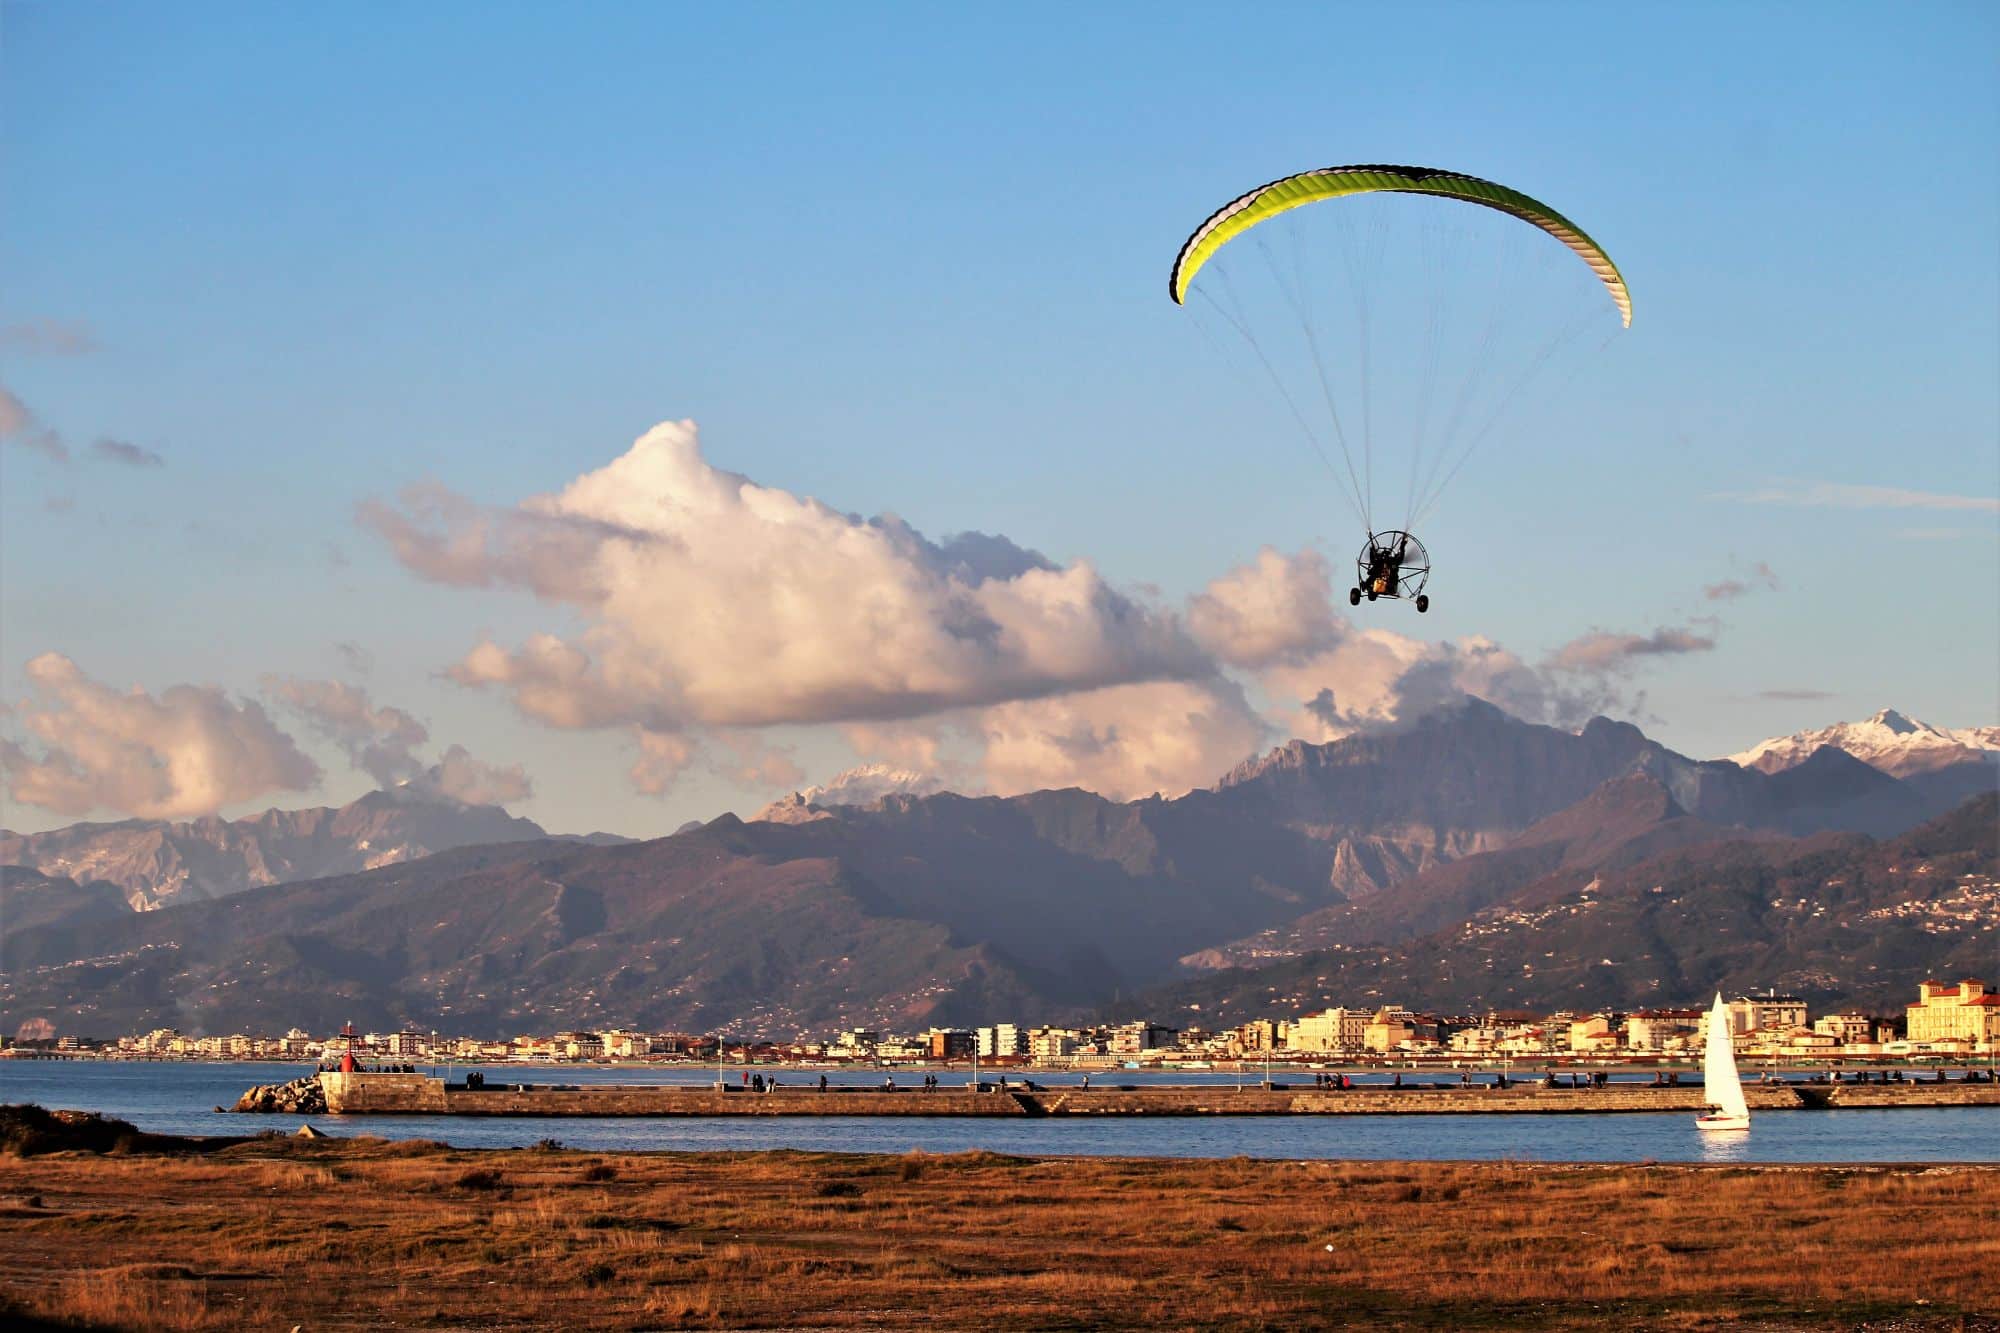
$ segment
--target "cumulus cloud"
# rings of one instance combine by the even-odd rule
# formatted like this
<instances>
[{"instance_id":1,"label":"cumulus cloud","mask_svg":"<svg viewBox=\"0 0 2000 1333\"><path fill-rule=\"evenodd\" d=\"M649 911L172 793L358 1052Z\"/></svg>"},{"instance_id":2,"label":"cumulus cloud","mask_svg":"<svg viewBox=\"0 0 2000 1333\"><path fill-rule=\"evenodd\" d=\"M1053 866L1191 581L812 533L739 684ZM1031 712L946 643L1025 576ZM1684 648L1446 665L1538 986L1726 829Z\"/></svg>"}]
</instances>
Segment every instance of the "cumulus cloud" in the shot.
<instances>
[{"instance_id":1,"label":"cumulus cloud","mask_svg":"<svg viewBox=\"0 0 2000 1333\"><path fill-rule=\"evenodd\" d=\"M127 466L146 467L157 467L165 465L163 457L155 451L121 440L106 437L96 440L91 447L91 455L99 460Z\"/></svg>"},{"instance_id":2,"label":"cumulus cloud","mask_svg":"<svg viewBox=\"0 0 2000 1333\"><path fill-rule=\"evenodd\" d=\"M1427 642L1380 628L1360 631L1347 627L1333 646L1306 659L1266 669L1258 678L1269 695L1291 707L1278 718L1287 733L1318 742L1400 726L1475 696L1525 720L1559 726L1577 726L1599 712L1626 710L1625 701L1598 679L1572 679L1545 666L1533 664L1486 636L1471 635L1450 641Z\"/></svg>"},{"instance_id":3,"label":"cumulus cloud","mask_svg":"<svg viewBox=\"0 0 2000 1333\"><path fill-rule=\"evenodd\" d=\"M1720 493L1710 498L1747 503L1810 507L1926 509L2000 514L2000 498L1939 493L1882 486L1813 482L1788 482L1749 492Z\"/></svg>"},{"instance_id":4,"label":"cumulus cloud","mask_svg":"<svg viewBox=\"0 0 2000 1333\"><path fill-rule=\"evenodd\" d=\"M83 322L42 318L0 326L0 351L64 356L82 354L95 350L96 342L91 329Z\"/></svg>"},{"instance_id":5,"label":"cumulus cloud","mask_svg":"<svg viewBox=\"0 0 2000 1333\"><path fill-rule=\"evenodd\" d=\"M627 774L635 789L644 795L661 796L667 794L685 771L693 764L700 750L693 740L681 734L637 728L635 733L638 755Z\"/></svg>"},{"instance_id":6,"label":"cumulus cloud","mask_svg":"<svg viewBox=\"0 0 2000 1333\"><path fill-rule=\"evenodd\" d=\"M12 799L73 817L104 810L141 818L178 819L211 814L225 806L277 791L307 791L320 779L320 770L255 702L233 699L215 686L176 685L155 696L137 687L121 692L90 678L69 657L47 652L31 660L24 669L33 695L16 710L22 725L37 743L35 752L14 741L0 742L0 760Z\"/></svg>"},{"instance_id":7,"label":"cumulus cloud","mask_svg":"<svg viewBox=\"0 0 2000 1333\"><path fill-rule=\"evenodd\" d=\"M433 490L364 509L362 518L412 571L439 582L518 587L585 613L590 627L574 640L539 634L513 650L491 642L479 645L453 671L460 683L506 689L522 711L554 726L633 724L653 730L889 720L1134 681L1199 676L1210 664L1178 619L1116 592L1084 561L1060 567L1001 538L975 534L935 544L893 516L864 519L713 467L702 457L692 422L656 426L620 458L553 494L495 513Z\"/></svg>"},{"instance_id":8,"label":"cumulus cloud","mask_svg":"<svg viewBox=\"0 0 2000 1333\"><path fill-rule=\"evenodd\" d=\"M461 746L454 744L446 749L437 763L416 774L406 785L411 790L445 798L465 805L505 805L533 796L533 785L521 764L503 766L477 760Z\"/></svg>"},{"instance_id":9,"label":"cumulus cloud","mask_svg":"<svg viewBox=\"0 0 2000 1333\"><path fill-rule=\"evenodd\" d=\"M1062 565L995 534L970 533L935 542L893 515L864 518L714 467L703 457L692 422L668 422L646 433L622 456L553 493L502 508L482 507L433 484L364 505L358 517L417 576L451 586L516 588L581 618L581 631L476 642L447 672L460 685L503 692L521 714L556 728L627 730L633 739L632 785L662 795L694 767L745 786L789 788L803 777L790 753L767 738L771 727L833 726L858 756L996 791L1079 783L1116 796L1205 785L1269 739L1274 726L1318 741L1401 723L1474 694L1529 720L1576 726L1595 712L1630 709L1622 686L1639 663L1707 649L1714 641L1689 627L1664 627L1645 635L1595 631L1536 664L1480 635L1434 644L1381 628L1359 629L1337 611L1326 557L1267 549L1176 607L1151 594L1114 589L1084 560Z\"/></svg>"},{"instance_id":10,"label":"cumulus cloud","mask_svg":"<svg viewBox=\"0 0 2000 1333\"><path fill-rule=\"evenodd\" d=\"M307 720L314 730L340 746L351 762L385 788L413 778L424 768L414 751L429 740L428 729L409 713L394 707L373 705L366 690L340 681L266 677L265 689Z\"/></svg>"},{"instance_id":11,"label":"cumulus cloud","mask_svg":"<svg viewBox=\"0 0 2000 1333\"><path fill-rule=\"evenodd\" d=\"M1189 603L1189 627L1198 641L1221 662L1250 669L1304 657L1331 644L1341 634L1331 599L1331 578L1324 556L1308 550L1291 557L1266 547L1253 564L1236 569L1216 579Z\"/></svg>"},{"instance_id":12,"label":"cumulus cloud","mask_svg":"<svg viewBox=\"0 0 2000 1333\"><path fill-rule=\"evenodd\" d=\"M999 705L981 710L972 722L984 747L982 770L991 789L1000 795L1051 787L1080 786L1114 799L1131 799L1159 792L1175 795L1209 783L1252 754L1268 739L1268 728L1232 681L1216 680L1144 682Z\"/></svg>"}]
</instances>

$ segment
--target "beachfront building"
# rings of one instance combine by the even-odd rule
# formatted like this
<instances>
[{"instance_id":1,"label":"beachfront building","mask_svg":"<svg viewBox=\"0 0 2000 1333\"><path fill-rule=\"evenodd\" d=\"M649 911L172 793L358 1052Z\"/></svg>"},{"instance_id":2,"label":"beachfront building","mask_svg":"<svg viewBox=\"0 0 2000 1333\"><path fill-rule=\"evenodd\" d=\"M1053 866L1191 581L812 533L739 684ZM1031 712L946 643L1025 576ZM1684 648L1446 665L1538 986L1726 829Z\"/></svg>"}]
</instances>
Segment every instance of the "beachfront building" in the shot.
<instances>
[{"instance_id":1,"label":"beachfront building","mask_svg":"<svg viewBox=\"0 0 2000 1333\"><path fill-rule=\"evenodd\" d=\"M1732 1032L1737 1035L1760 1030L1786 1031L1807 1026L1807 1011L1804 999L1770 991L1763 994L1745 994L1729 1001L1728 1006L1732 1015Z\"/></svg>"},{"instance_id":2,"label":"beachfront building","mask_svg":"<svg viewBox=\"0 0 2000 1333\"><path fill-rule=\"evenodd\" d=\"M1931 981L1921 983L1918 1002L1907 1007L1907 1040L1913 1044L1937 1044L1947 1042L1960 1042L1978 1045L2000 1044L2000 992L1989 991L1982 981L1966 978L1953 984Z\"/></svg>"},{"instance_id":3,"label":"beachfront building","mask_svg":"<svg viewBox=\"0 0 2000 1333\"><path fill-rule=\"evenodd\" d=\"M604 1057L610 1059L630 1059L643 1057L651 1053L653 1043L647 1035L620 1029L611 1029L598 1034Z\"/></svg>"},{"instance_id":4,"label":"beachfront building","mask_svg":"<svg viewBox=\"0 0 2000 1333\"><path fill-rule=\"evenodd\" d=\"M1503 1035L1496 1029L1481 1024L1457 1029L1451 1033L1448 1042L1448 1049L1452 1054L1479 1057L1491 1057L1499 1051Z\"/></svg>"},{"instance_id":5,"label":"beachfront building","mask_svg":"<svg viewBox=\"0 0 2000 1333\"><path fill-rule=\"evenodd\" d=\"M971 1057L976 1052L975 1036L973 1032L963 1029L934 1028L926 1035L926 1054L929 1059L945 1060Z\"/></svg>"},{"instance_id":6,"label":"beachfront building","mask_svg":"<svg viewBox=\"0 0 2000 1333\"><path fill-rule=\"evenodd\" d=\"M977 1033L977 1049L979 1057L983 1059L1013 1058L1026 1052L1026 1035L1017 1025L1004 1023L978 1028Z\"/></svg>"},{"instance_id":7,"label":"beachfront building","mask_svg":"<svg viewBox=\"0 0 2000 1333\"><path fill-rule=\"evenodd\" d=\"M1385 1006L1374 1013L1363 1029L1363 1046L1367 1051L1385 1053L1396 1050L1415 1040L1418 1034L1414 1013L1399 1006Z\"/></svg>"},{"instance_id":8,"label":"beachfront building","mask_svg":"<svg viewBox=\"0 0 2000 1333\"><path fill-rule=\"evenodd\" d=\"M1682 1048L1702 1030L1703 1011L1696 1009L1651 1009L1638 1011L1628 1016L1625 1027L1627 1047L1633 1051L1652 1052Z\"/></svg>"},{"instance_id":9,"label":"beachfront building","mask_svg":"<svg viewBox=\"0 0 2000 1333\"><path fill-rule=\"evenodd\" d=\"M1289 1024L1267 1019L1257 1019L1244 1023L1234 1031L1235 1044L1240 1051L1268 1051L1287 1047L1289 1040Z\"/></svg>"},{"instance_id":10,"label":"beachfront building","mask_svg":"<svg viewBox=\"0 0 2000 1333\"><path fill-rule=\"evenodd\" d=\"M1568 1048L1572 1053L1593 1054L1615 1051L1619 1045L1619 1036L1610 1017L1601 1013L1573 1018L1568 1024Z\"/></svg>"},{"instance_id":11,"label":"beachfront building","mask_svg":"<svg viewBox=\"0 0 2000 1333\"><path fill-rule=\"evenodd\" d=\"M1177 1046L1180 1030L1147 1021L1137 1021L1120 1025L1111 1032L1107 1054L1128 1057L1136 1057L1149 1050L1168 1049Z\"/></svg>"},{"instance_id":12,"label":"beachfront building","mask_svg":"<svg viewBox=\"0 0 2000 1333\"><path fill-rule=\"evenodd\" d=\"M1847 1010L1840 1013L1825 1015L1813 1023L1813 1032L1832 1038L1837 1046L1859 1046L1869 1043L1873 1034L1873 1022L1866 1014L1853 1010Z\"/></svg>"},{"instance_id":13,"label":"beachfront building","mask_svg":"<svg viewBox=\"0 0 2000 1333\"><path fill-rule=\"evenodd\" d=\"M1337 1007L1296 1018L1289 1026L1286 1043L1289 1049L1310 1052L1340 1052L1361 1050L1365 1045L1367 1030L1372 1015L1366 1011ZM1247 1049L1265 1049L1260 1045L1246 1044Z\"/></svg>"},{"instance_id":14,"label":"beachfront building","mask_svg":"<svg viewBox=\"0 0 2000 1333\"><path fill-rule=\"evenodd\" d=\"M1029 1056L1037 1063L1053 1063L1067 1060L1077 1052L1080 1035L1073 1029L1045 1027L1032 1030L1029 1035Z\"/></svg>"}]
</instances>

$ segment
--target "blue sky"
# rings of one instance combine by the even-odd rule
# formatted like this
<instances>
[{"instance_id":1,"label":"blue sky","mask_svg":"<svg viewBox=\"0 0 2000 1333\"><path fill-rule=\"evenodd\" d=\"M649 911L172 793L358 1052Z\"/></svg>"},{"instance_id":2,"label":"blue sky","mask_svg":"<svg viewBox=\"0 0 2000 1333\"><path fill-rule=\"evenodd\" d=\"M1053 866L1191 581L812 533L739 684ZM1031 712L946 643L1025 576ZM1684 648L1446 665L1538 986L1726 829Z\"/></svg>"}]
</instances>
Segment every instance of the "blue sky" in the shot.
<instances>
[{"instance_id":1,"label":"blue sky","mask_svg":"<svg viewBox=\"0 0 2000 1333\"><path fill-rule=\"evenodd\" d=\"M346 678L488 760L526 765L538 794L520 808L553 827L656 831L775 794L693 769L661 797L631 790L629 735L550 728L440 674L480 640L581 632L577 608L419 579L355 519L356 504L428 478L479 504L507 506L607 464L656 421L695 418L711 464L857 514L894 513L925 533L998 532L1061 563L1087 557L1114 586L1176 602L1267 546L1347 555L1359 538L1333 487L1221 374L1163 288L1179 240L1223 199L1286 172L1349 161L1421 162L1486 175L1557 203L1619 257L1637 317L1524 444L1478 458L1425 532L1440 560L1438 604L1426 619L1381 607L1374 621L1428 641L1487 635L1532 663L1593 630L1646 634L1715 613L1714 649L1641 663L1618 684L1656 736L1701 756L1891 705L1947 726L2000 721L2000 97L1991 7L1276 7L1221 20L1212 7L1026 8L991 18L925 9L455 6L296 8L11 3L0 6L0 327L62 325L88 334L81 353L22 335L0 347L0 380L75 456L0 450L0 698L21 700L28 659L55 650L114 688L206 684L255 696L265 675ZM812 727L778 733L809 780L825 779L854 756ZM273 707L328 770L313 799L350 797L369 783ZM1528 554L1557 531L1590 558L1550 587ZM1764 563L1778 584L1722 604L1701 591ZM158 453L162 467L121 467L89 456L104 436ZM17 828L63 821L9 802Z\"/></svg>"}]
</instances>

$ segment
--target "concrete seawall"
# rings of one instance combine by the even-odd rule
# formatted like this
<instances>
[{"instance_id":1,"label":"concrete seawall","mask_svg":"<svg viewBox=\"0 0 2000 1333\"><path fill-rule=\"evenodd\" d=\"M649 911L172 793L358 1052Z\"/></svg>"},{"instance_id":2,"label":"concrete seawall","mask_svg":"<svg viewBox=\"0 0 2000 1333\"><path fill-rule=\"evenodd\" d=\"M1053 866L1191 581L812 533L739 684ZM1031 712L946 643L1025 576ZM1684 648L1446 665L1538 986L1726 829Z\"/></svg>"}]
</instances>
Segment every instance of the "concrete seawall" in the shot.
<instances>
[{"instance_id":1,"label":"concrete seawall","mask_svg":"<svg viewBox=\"0 0 2000 1333\"><path fill-rule=\"evenodd\" d=\"M1614 1085L1588 1089L1533 1085L1420 1088L1361 1087L1344 1090L1229 1085L1072 1088L1029 1090L987 1084L979 1093L963 1087L938 1090L784 1087L767 1092L679 1086L488 1084L478 1089L419 1074L327 1073L319 1075L331 1113L366 1114L539 1117L768 1116L956 1116L960 1117L1461 1114L1572 1114L1694 1112L1704 1104L1699 1086ZM1858 1085L1750 1084L1744 1090L1753 1111L1939 1106L2000 1107L2000 1084L1907 1083Z\"/></svg>"}]
</instances>

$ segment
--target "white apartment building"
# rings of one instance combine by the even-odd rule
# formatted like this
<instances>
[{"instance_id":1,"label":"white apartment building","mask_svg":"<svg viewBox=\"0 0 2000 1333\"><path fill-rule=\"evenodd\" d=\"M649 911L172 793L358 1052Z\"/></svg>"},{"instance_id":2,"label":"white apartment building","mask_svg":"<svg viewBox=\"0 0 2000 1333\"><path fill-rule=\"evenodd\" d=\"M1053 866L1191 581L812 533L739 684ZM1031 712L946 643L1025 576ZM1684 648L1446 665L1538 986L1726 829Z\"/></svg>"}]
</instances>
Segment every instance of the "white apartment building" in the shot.
<instances>
[{"instance_id":1,"label":"white apartment building","mask_svg":"<svg viewBox=\"0 0 2000 1333\"><path fill-rule=\"evenodd\" d=\"M983 1059L1012 1057L1026 1053L1027 1047L1026 1035L1017 1025L1003 1023L977 1029L977 1053Z\"/></svg>"},{"instance_id":2,"label":"white apartment building","mask_svg":"<svg viewBox=\"0 0 2000 1333\"><path fill-rule=\"evenodd\" d=\"M1287 1033L1288 1049L1318 1052L1357 1051L1363 1048L1368 1026L1373 1016L1372 1012L1336 1007L1293 1020Z\"/></svg>"}]
</instances>

